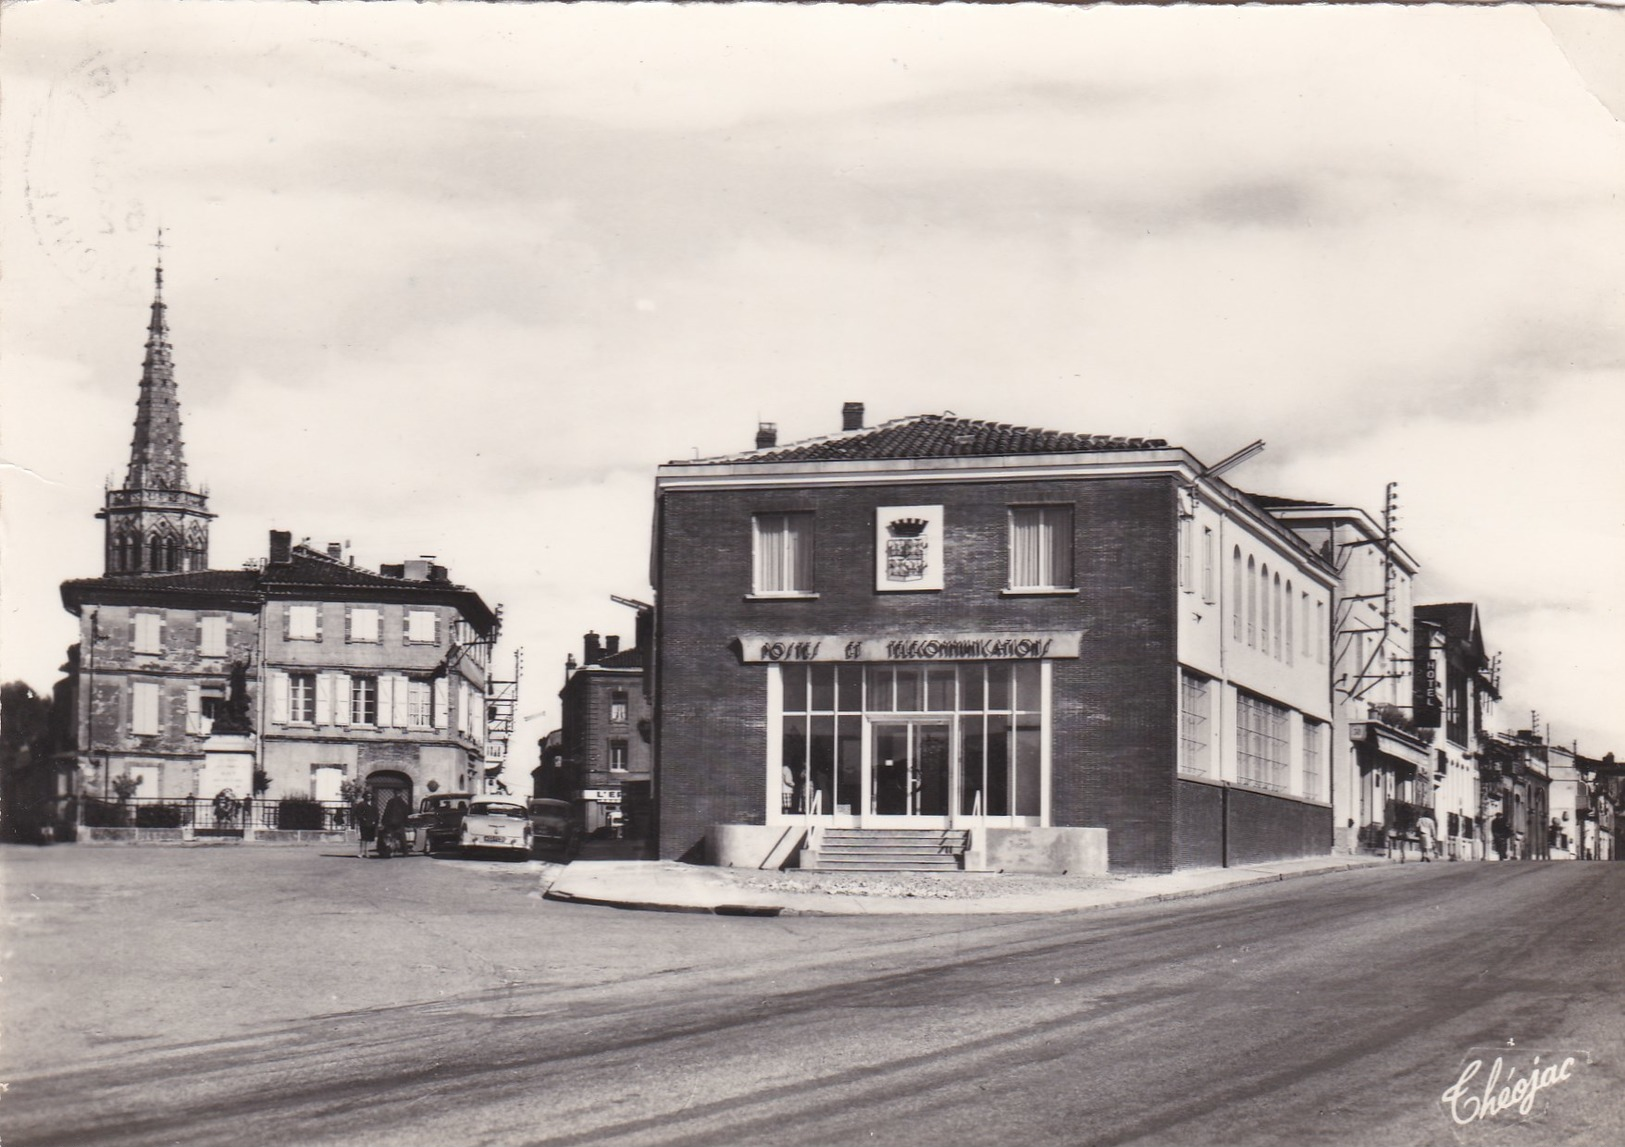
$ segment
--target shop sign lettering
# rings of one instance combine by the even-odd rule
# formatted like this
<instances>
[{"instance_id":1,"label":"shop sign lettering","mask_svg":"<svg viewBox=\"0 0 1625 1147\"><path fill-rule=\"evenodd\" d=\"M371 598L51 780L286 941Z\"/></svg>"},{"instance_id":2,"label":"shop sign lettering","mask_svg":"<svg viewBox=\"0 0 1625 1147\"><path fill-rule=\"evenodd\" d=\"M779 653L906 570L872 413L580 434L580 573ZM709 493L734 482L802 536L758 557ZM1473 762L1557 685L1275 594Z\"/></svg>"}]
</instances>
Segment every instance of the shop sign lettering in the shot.
<instances>
[{"instance_id":1,"label":"shop sign lettering","mask_svg":"<svg viewBox=\"0 0 1625 1147\"><path fill-rule=\"evenodd\" d=\"M744 635L738 639L744 662L758 663L1030 660L1079 657L1081 637L1078 633L1037 632L1015 634L1001 633L879 636L778 636Z\"/></svg>"}]
</instances>

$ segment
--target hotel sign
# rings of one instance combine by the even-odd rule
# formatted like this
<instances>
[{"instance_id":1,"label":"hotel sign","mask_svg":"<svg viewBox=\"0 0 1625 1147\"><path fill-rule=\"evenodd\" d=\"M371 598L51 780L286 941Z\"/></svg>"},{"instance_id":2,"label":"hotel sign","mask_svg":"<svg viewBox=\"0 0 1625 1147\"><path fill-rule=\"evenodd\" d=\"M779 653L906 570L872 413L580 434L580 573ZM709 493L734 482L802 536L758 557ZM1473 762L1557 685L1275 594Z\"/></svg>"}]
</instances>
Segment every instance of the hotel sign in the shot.
<instances>
[{"instance_id":1,"label":"hotel sign","mask_svg":"<svg viewBox=\"0 0 1625 1147\"><path fill-rule=\"evenodd\" d=\"M767 663L1034 660L1050 658L1075 658L1080 655L1081 633L1035 631L1016 633L926 633L882 636L832 635L740 635L741 659L747 663Z\"/></svg>"}]
</instances>

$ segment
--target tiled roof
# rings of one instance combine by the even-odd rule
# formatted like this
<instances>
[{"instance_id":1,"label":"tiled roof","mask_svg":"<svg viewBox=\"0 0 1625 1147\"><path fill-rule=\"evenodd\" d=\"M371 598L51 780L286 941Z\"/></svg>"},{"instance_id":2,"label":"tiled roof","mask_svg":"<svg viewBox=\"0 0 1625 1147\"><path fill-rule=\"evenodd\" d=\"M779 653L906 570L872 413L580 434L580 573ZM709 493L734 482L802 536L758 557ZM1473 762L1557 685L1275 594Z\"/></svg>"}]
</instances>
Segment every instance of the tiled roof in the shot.
<instances>
[{"instance_id":1,"label":"tiled roof","mask_svg":"<svg viewBox=\"0 0 1625 1147\"><path fill-rule=\"evenodd\" d=\"M460 591L465 588L446 581L435 582L388 576L296 548L287 563L268 563L261 572L260 577L266 586L298 585L349 586L366 588L417 589L444 591Z\"/></svg>"},{"instance_id":2,"label":"tiled roof","mask_svg":"<svg viewBox=\"0 0 1625 1147\"><path fill-rule=\"evenodd\" d=\"M778 463L1084 453L1166 448L1166 440L1071 433L982 421L946 414L914 416L779 447L772 447L708 459L673 461L671 465L701 465L721 463Z\"/></svg>"},{"instance_id":3,"label":"tiled roof","mask_svg":"<svg viewBox=\"0 0 1625 1147\"><path fill-rule=\"evenodd\" d=\"M1247 496L1259 505L1267 509L1281 509L1304 508L1327 509L1334 508L1332 503L1320 501L1296 499L1278 496L1255 493L1249 493Z\"/></svg>"},{"instance_id":4,"label":"tiled roof","mask_svg":"<svg viewBox=\"0 0 1625 1147\"><path fill-rule=\"evenodd\" d=\"M64 605L71 610L77 601L109 595L138 595L151 592L226 594L255 597L271 594L279 598L298 595L300 590L351 589L459 600L466 617L483 627L495 617L475 591L448 581L429 581L386 576L296 548L287 563L269 563L259 569L207 570L188 573L131 575L70 580L61 585Z\"/></svg>"},{"instance_id":5,"label":"tiled roof","mask_svg":"<svg viewBox=\"0 0 1625 1147\"><path fill-rule=\"evenodd\" d=\"M251 593L257 590L259 575L255 570L242 569L238 570L207 570L185 573L118 575L95 578L73 579L63 583L63 591L70 589L93 590L97 589L183 591L214 593Z\"/></svg>"},{"instance_id":6,"label":"tiled roof","mask_svg":"<svg viewBox=\"0 0 1625 1147\"><path fill-rule=\"evenodd\" d=\"M627 668L640 669L644 666L642 652L635 647L628 649L624 649L603 657L595 665L606 668Z\"/></svg>"}]
</instances>

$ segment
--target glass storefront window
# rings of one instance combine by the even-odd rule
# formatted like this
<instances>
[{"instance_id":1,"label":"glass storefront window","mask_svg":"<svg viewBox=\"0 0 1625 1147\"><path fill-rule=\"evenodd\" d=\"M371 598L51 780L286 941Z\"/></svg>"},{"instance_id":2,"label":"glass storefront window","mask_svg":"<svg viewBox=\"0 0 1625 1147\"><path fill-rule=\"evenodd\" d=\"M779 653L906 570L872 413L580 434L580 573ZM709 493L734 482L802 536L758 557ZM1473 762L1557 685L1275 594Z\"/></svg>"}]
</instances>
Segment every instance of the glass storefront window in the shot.
<instances>
[{"instance_id":1,"label":"glass storefront window","mask_svg":"<svg viewBox=\"0 0 1625 1147\"><path fill-rule=\"evenodd\" d=\"M782 812L796 815L829 816L1013 817L1038 818L1043 806L1043 673L1039 662L981 662L950 665L876 665L822 664L782 666Z\"/></svg>"}]
</instances>

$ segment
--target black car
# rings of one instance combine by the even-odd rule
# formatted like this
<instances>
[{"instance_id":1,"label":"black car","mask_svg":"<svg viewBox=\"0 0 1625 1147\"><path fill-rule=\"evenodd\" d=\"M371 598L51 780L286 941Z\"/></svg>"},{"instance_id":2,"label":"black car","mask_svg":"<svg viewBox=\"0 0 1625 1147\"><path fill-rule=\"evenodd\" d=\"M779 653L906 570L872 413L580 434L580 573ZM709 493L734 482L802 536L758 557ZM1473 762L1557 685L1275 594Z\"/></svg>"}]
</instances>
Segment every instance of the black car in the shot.
<instances>
[{"instance_id":1,"label":"black car","mask_svg":"<svg viewBox=\"0 0 1625 1147\"><path fill-rule=\"evenodd\" d=\"M532 830L532 847L536 852L554 852L567 862L579 855L581 840L581 828L573 805L569 801L535 798L528 801L528 806Z\"/></svg>"},{"instance_id":2,"label":"black car","mask_svg":"<svg viewBox=\"0 0 1625 1147\"><path fill-rule=\"evenodd\" d=\"M438 849L455 849L459 846L463 817L471 801L477 799L473 794L464 792L432 794L421 799L418 812L411 816L408 823L416 832L419 845L425 854Z\"/></svg>"}]
</instances>

